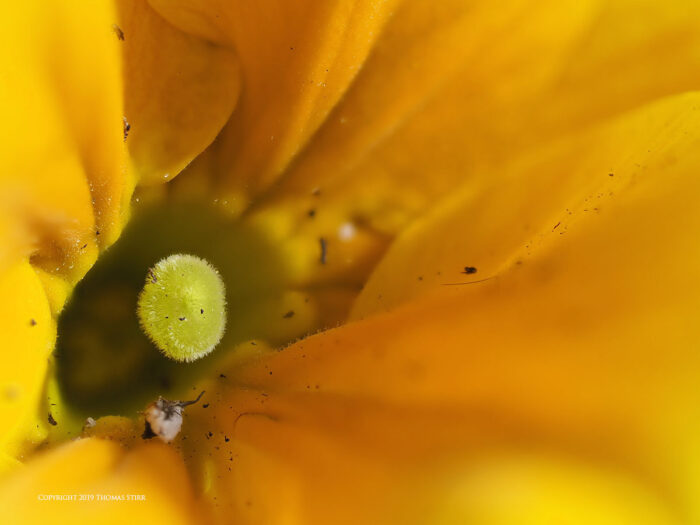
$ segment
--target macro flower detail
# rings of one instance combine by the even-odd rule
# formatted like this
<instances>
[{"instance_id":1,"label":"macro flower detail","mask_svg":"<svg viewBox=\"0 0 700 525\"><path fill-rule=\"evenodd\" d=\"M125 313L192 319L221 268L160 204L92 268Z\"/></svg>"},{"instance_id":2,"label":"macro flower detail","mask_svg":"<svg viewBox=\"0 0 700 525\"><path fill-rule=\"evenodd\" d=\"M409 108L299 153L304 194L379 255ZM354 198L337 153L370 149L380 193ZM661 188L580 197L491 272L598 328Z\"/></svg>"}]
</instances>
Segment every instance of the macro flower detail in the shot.
<instances>
[{"instance_id":1,"label":"macro flower detail","mask_svg":"<svg viewBox=\"0 0 700 525\"><path fill-rule=\"evenodd\" d=\"M5 7L0 22L0 100L3 106L0 198L0 321L5 362L0 373L0 509L7 522L192 523L678 524L699 522L700 465L697 441L700 246L697 241L700 149L700 4L649 0L521 1L328 0L324 1L117 0L76 7L32 1Z\"/></svg>"}]
</instances>

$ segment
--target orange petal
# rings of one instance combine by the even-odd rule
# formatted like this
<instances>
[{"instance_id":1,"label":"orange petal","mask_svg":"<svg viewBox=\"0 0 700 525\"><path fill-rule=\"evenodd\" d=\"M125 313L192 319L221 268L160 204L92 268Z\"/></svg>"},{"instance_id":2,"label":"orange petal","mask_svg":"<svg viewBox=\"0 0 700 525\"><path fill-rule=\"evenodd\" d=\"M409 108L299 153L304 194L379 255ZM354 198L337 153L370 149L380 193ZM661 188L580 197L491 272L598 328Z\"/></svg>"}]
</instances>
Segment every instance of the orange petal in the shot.
<instances>
[{"instance_id":1,"label":"orange petal","mask_svg":"<svg viewBox=\"0 0 700 525\"><path fill-rule=\"evenodd\" d=\"M212 423L232 444L231 454L243 458L240 472L232 465L231 488L246 478L248 494L260 494L270 474L289 480L295 495L282 508L305 522L324 522L342 513L343 504L356 501L360 521L386 523L384 512L398 522L405 522L391 504L404 501L416 516L438 516L442 523L472 515L477 523L538 523L558 517L570 503L575 511L566 517L573 523L611 522L690 523L700 518L696 494L700 485L700 456L697 445L698 372L700 245L695 241L700 227L698 163L700 94L670 98L624 119L590 139L586 150L580 144L558 151L559 169L578 169L570 161L575 158L590 177L604 167L602 178L616 180L612 193L574 194L575 206L562 236L548 228L528 255L497 278L476 286L447 287L390 312L317 335L226 376L213 403L219 417ZM266 466L258 478L252 467L259 461ZM503 505L518 504L513 515ZM245 501L233 505L243 514ZM607 176L611 161L614 177Z\"/></svg>"},{"instance_id":2,"label":"orange petal","mask_svg":"<svg viewBox=\"0 0 700 525\"><path fill-rule=\"evenodd\" d=\"M527 157L497 170L485 170L474 183L467 185L431 213L423 217L401 235L374 271L355 303L351 317L356 318L391 309L402 303L447 285L473 282L474 286L524 262L537 247L568 235L570 225L586 215L593 214L616 203L621 191L643 173L647 176L659 178L682 168L669 162L669 157L682 159L687 167L699 162L691 146L684 139L685 134L696 133L694 111L698 104L698 95L673 98L625 115L585 132L532 151ZM676 125L675 121L688 111L691 117ZM465 267L471 267L476 273L465 274Z\"/></svg>"},{"instance_id":3,"label":"orange petal","mask_svg":"<svg viewBox=\"0 0 700 525\"><path fill-rule=\"evenodd\" d=\"M506 175L504 166L539 150L560 135L572 135L663 94L682 91L697 85L699 69L685 66L700 61L698 31L692 31L700 18L670 5L656 2L629 3L549 1L535 3L513 0L505 3L441 2L439 7L423 2L405 2L397 7L354 82L307 146L299 153L281 178L253 203L252 216L274 215L288 229L278 243L299 260L296 281L304 286L343 281L361 283L393 238L415 218L439 205L444 196L471 191L478 196L494 177ZM423 285L418 279L428 277L417 271L405 293ZM322 238L325 243L327 264L319 264ZM601 78L608 78L615 89L601 90ZM351 227L354 233L349 239L338 233ZM664 73L658 76L645 74L650 68ZM633 17L637 26L627 26L626 17ZM518 232L518 227L507 226L511 237ZM245 207L238 198L235 208ZM597 96L584 97L589 90ZM422 252L418 261L430 255ZM589 44L595 34L595 46Z\"/></svg>"},{"instance_id":4,"label":"orange petal","mask_svg":"<svg viewBox=\"0 0 700 525\"><path fill-rule=\"evenodd\" d=\"M228 119L238 99L240 80L236 57L231 51L183 33L170 25L145 3L124 0L118 2L119 18L118 29L123 38L125 97L125 117L131 127L126 140L141 184L150 184L164 182L173 178L205 148L211 143Z\"/></svg>"},{"instance_id":5,"label":"orange petal","mask_svg":"<svg viewBox=\"0 0 700 525\"><path fill-rule=\"evenodd\" d=\"M243 94L238 108L217 145L218 164L226 190L234 194L255 195L276 179L316 130L346 90L366 58L396 2L375 0L316 2L309 1L288 3L274 1L194 2L186 0L171 2L152 0L150 4L169 21L185 30L234 47L240 59L244 85Z\"/></svg>"},{"instance_id":6,"label":"orange petal","mask_svg":"<svg viewBox=\"0 0 700 525\"><path fill-rule=\"evenodd\" d=\"M700 80L700 7L690 3L660 3L653 0L613 2L571 0L534 2L515 0L504 2L441 2L439 8L428 2L404 2L395 12L353 84L306 149L300 153L279 184L264 199L272 206L283 200L308 199L313 188L321 188L324 206L343 209L346 216L390 234L399 231L407 222L461 184L488 174L483 168L511 161L538 144L576 131L661 96L696 88Z\"/></svg>"}]
</instances>

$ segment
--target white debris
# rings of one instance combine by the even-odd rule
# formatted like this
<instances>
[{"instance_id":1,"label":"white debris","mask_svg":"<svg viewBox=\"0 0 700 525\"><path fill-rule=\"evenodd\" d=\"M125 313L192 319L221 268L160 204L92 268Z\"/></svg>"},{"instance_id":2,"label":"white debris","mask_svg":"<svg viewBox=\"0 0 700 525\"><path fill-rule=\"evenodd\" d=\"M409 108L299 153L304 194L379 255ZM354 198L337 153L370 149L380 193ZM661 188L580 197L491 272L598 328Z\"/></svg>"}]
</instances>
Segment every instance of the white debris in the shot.
<instances>
[{"instance_id":1,"label":"white debris","mask_svg":"<svg viewBox=\"0 0 700 525\"><path fill-rule=\"evenodd\" d=\"M338 238L342 241L349 241L354 237L356 233L356 229L355 225L351 222L346 222L341 224L337 232Z\"/></svg>"},{"instance_id":2,"label":"white debris","mask_svg":"<svg viewBox=\"0 0 700 525\"><path fill-rule=\"evenodd\" d=\"M166 443L170 443L178 434L182 426L184 407L198 402L204 393L203 391L194 401L171 401L161 397L155 402L148 405L144 414L145 415L146 427L142 438L147 439L157 436Z\"/></svg>"},{"instance_id":3,"label":"white debris","mask_svg":"<svg viewBox=\"0 0 700 525\"><path fill-rule=\"evenodd\" d=\"M161 398L157 402L153 403L147 407L145 415L146 421L150 428L151 432L167 443L171 442L178 434L182 425L182 417L183 407Z\"/></svg>"}]
</instances>

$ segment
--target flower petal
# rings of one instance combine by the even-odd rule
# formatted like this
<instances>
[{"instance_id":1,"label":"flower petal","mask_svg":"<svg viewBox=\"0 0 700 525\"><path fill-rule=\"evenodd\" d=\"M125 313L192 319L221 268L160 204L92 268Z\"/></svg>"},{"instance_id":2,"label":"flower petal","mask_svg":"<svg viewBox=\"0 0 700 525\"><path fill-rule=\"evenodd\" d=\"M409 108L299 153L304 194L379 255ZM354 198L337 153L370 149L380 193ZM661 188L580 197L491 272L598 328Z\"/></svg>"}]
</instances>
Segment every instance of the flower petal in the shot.
<instances>
[{"instance_id":1,"label":"flower petal","mask_svg":"<svg viewBox=\"0 0 700 525\"><path fill-rule=\"evenodd\" d=\"M231 121L222 134L217 148L218 164L226 190L234 194L255 195L275 180L323 121L356 75L395 5L395 0L338 0L323 2L234 1L230 2L181 0L176 2L151 0L150 4L169 21L185 30L234 47L240 59L244 85L241 101Z\"/></svg>"},{"instance_id":2,"label":"flower petal","mask_svg":"<svg viewBox=\"0 0 700 525\"><path fill-rule=\"evenodd\" d=\"M145 3L122 0L117 2L119 13L119 30L123 36L125 91L125 116L131 128L126 139L141 185L164 182L174 177L213 141L230 116L238 98L240 83L237 59L231 51L183 33L170 25Z\"/></svg>"},{"instance_id":3,"label":"flower petal","mask_svg":"<svg viewBox=\"0 0 700 525\"><path fill-rule=\"evenodd\" d=\"M0 317L3 323L3 354L4 364L0 369L0 450L14 456L22 451L18 447L24 438L34 443L44 437L42 429L35 427L35 416L47 369L47 359L51 351L55 337L55 326L41 282L28 262L23 262L0 273L0 296L13 299L0 302Z\"/></svg>"},{"instance_id":4,"label":"flower petal","mask_svg":"<svg viewBox=\"0 0 700 525\"><path fill-rule=\"evenodd\" d=\"M220 524L234 517L240 523L332 523L344 524L435 523L442 524L473 523L487 525L558 523L586 524L599 523L614 525L622 523L667 524L676 523L674 511L662 497L625 470L546 452L539 454L519 449L498 451L498 445L489 447L481 441L481 454L472 450L467 461L448 448L437 451L451 427L429 427L443 438L432 442L432 449L427 455L419 444L412 457L397 461L387 440L381 446L371 443L371 434L387 433L387 424L371 417L361 420L362 430L353 432L347 425L344 430L376 450L360 450L337 432L258 417L245 417L237 425L237 443L229 449L236 459L229 473L224 466L217 470L217 501L223 501L214 511ZM427 421L414 418L389 433L395 444L410 435L409 444L413 444L416 426ZM278 496L272 502L270 492ZM216 465L226 465L222 458Z\"/></svg>"},{"instance_id":5,"label":"flower petal","mask_svg":"<svg viewBox=\"0 0 700 525\"><path fill-rule=\"evenodd\" d=\"M178 524L194 523L194 502L186 470L181 460L173 450L159 443L143 445L127 453L117 444L97 439L82 439L65 445L32 461L22 470L5 480L0 490L0 507L6 520L13 523L66 523L85 522L108 523L155 523L160 522ZM76 496L75 500L56 501L47 498L59 495ZM144 500L126 500L128 495L143 496ZM116 496L125 500L105 499ZM92 499L78 500L81 495Z\"/></svg>"},{"instance_id":6,"label":"flower petal","mask_svg":"<svg viewBox=\"0 0 700 525\"><path fill-rule=\"evenodd\" d=\"M684 167L669 164L668 157L683 159L683 166L693 166L699 163L685 136L698 133L697 117L698 95L675 97L641 109L585 132L532 151L526 158L497 170L487 170L475 183L466 185L453 197L402 234L375 270L355 303L351 317L356 318L391 309L422 294L433 292L442 285L475 282L475 286L526 261L539 246L569 235L569 225L587 214L596 214L606 207L618 205L616 201L630 182L642 176L655 180ZM470 267L475 273L466 275L464 267Z\"/></svg>"},{"instance_id":7,"label":"flower petal","mask_svg":"<svg viewBox=\"0 0 700 525\"><path fill-rule=\"evenodd\" d=\"M125 170L124 150L121 138L121 86L118 51L110 28L114 15L108 4L80 13L54 6L48 8L39 2L28 2L2 17L5 22L1 30L4 76L0 94L5 104L2 131L4 175L0 178L3 215L7 214L7 243L3 242L8 263L14 261L15 257L32 255L34 264L50 272L57 272L74 282L86 271L96 255L95 247L107 246L117 237L124 220L123 202L130 194L132 186Z\"/></svg>"},{"instance_id":8,"label":"flower petal","mask_svg":"<svg viewBox=\"0 0 700 525\"><path fill-rule=\"evenodd\" d=\"M272 206L281 200L308 199L314 187L321 189L325 206L345 207L347 215L389 234L399 231L406 223L462 183L486 175L485 168L513 160L534 146L578 130L662 96L696 88L700 81L700 8L697 4L660 3L653 0L612 2L576 0L528 2L516 0L505 2L441 2L439 9L431 2L404 2L396 11L356 80L306 149L297 158L284 177L264 198Z\"/></svg>"},{"instance_id":9,"label":"flower petal","mask_svg":"<svg viewBox=\"0 0 700 525\"><path fill-rule=\"evenodd\" d=\"M116 39L110 27L116 18L109 2L78 10L59 4L29 1L5 6L0 21L0 64L3 80L0 84L3 113L0 188L0 285L4 298L2 355L5 363L0 406L2 454L22 454L20 443L30 446L46 436L47 412L37 412L49 355L55 338L55 319L74 284L87 272L99 253L116 239L126 218L133 183L126 168L126 152L122 140L120 59Z\"/></svg>"},{"instance_id":10,"label":"flower petal","mask_svg":"<svg viewBox=\"0 0 700 525\"><path fill-rule=\"evenodd\" d=\"M572 215L563 217L564 236L548 228L531 252L496 278L477 286L447 287L390 312L319 334L228 375L218 407L217 423L244 459L239 479L251 480L253 460L269 465L250 486L251 493L263 486L270 471L287 477L298 496L285 506L311 521L325 522L351 500L365 511L363 523L392 510L391 503L409 501L409 508L424 515L443 508L447 498L468 490L450 516L476 516L478 523L541 523L554 509L573 504L576 511L566 517L576 523L598 522L596 515L637 523L646 515L650 523L693 522L699 518L700 456L697 445L698 370L700 246L696 239L700 224L698 162L700 139L700 94L689 94L662 101L586 138L587 148L574 141L547 160L561 173L574 172L616 181L610 192L601 192L594 181L589 194L573 193ZM515 518L503 509L513 492L521 494ZM441 490L424 491L426 480ZM379 499L390 507L367 507ZM583 490L592 500L575 500ZM529 203L534 196L524 192L523 203Z\"/></svg>"},{"instance_id":11,"label":"flower petal","mask_svg":"<svg viewBox=\"0 0 700 525\"><path fill-rule=\"evenodd\" d=\"M696 86L698 69L685 66L700 61L698 15L655 2L548 1L534 3L513 0L506 2L441 2L439 8L427 2L403 2L394 12L354 82L305 149L297 155L282 177L254 202L248 216L283 215L290 231L278 242L301 260L295 282L310 289L332 282L362 283L392 239L416 217L441 204L443 196L468 191L476 192L508 165L562 136L573 135L658 96ZM248 205L240 196L227 199L236 211ZM632 17L645 31L628 30L627 18ZM609 78L615 90L601 91L601 77ZM660 76L646 74L650 67L663 72ZM406 288L406 293L420 285L417 281ZM595 87L596 97L583 96ZM417 271L411 279L426 278Z\"/></svg>"},{"instance_id":12,"label":"flower petal","mask_svg":"<svg viewBox=\"0 0 700 525\"><path fill-rule=\"evenodd\" d=\"M181 182L186 195L199 186L217 194L221 206L236 216L245 212L251 194L262 192L245 213L255 219L272 216L285 226L285 234L275 241L296 263L294 285L308 289L340 283L361 283L391 241L410 221L440 203L441 198L465 184L479 185L492 176L494 167L521 158L528 149L549 142L556 136L571 134L660 95L693 87L699 70L685 65L700 62L697 23L692 6L677 10L655 2L548 1L536 3L513 0L496 5L491 2L441 2L439 8L428 2L404 2L397 6L377 37L371 53L349 88L306 147L300 151L275 184L260 178L261 189L251 179L266 171L246 163L245 177L222 180L225 190L212 181L194 183L217 172L219 148L236 155L237 149L218 142ZM209 14L183 1L176 8L158 7L175 25L220 42L227 28L235 27L234 16L212 8ZM601 86L600 76L608 76L616 88L585 98L590 86ZM263 163L274 160L267 149L255 149ZM645 31L626 30L629 16ZM663 74L645 75L650 66ZM243 116L236 111L231 126ZM281 73L266 71L267 76L276 78ZM233 161L247 163L245 155ZM550 104L558 109L549 114Z\"/></svg>"}]
</instances>

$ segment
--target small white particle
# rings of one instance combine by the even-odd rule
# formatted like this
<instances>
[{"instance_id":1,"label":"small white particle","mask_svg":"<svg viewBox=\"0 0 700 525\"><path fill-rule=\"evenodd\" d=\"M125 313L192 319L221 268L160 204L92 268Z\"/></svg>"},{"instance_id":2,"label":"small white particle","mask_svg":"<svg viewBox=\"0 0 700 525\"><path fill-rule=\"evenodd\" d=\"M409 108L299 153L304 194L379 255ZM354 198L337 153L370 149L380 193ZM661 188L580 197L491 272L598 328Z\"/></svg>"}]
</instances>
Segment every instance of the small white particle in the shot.
<instances>
[{"instance_id":1,"label":"small white particle","mask_svg":"<svg viewBox=\"0 0 700 525\"><path fill-rule=\"evenodd\" d=\"M153 433L166 443L170 442L176 437L180 430L182 425L182 407L171 403L161 398L156 402L149 405L145 413L145 419L148 422Z\"/></svg>"},{"instance_id":2,"label":"small white particle","mask_svg":"<svg viewBox=\"0 0 700 525\"><path fill-rule=\"evenodd\" d=\"M171 401L161 397L155 402L148 405L144 414L147 425L144 437L150 437L157 436L166 443L170 443L178 434L182 426L184 407L198 402L204 393L203 390L196 399L191 401ZM152 433L147 436L149 428Z\"/></svg>"},{"instance_id":3,"label":"small white particle","mask_svg":"<svg viewBox=\"0 0 700 525\"><path fill-rule=\"evenodd\" d=\"M338 229L337 233L338 237L341 241L348 241L352 239L356 233L356 229L353 223L347 222L341 225Z\"/></svg>"}]
</instances>

